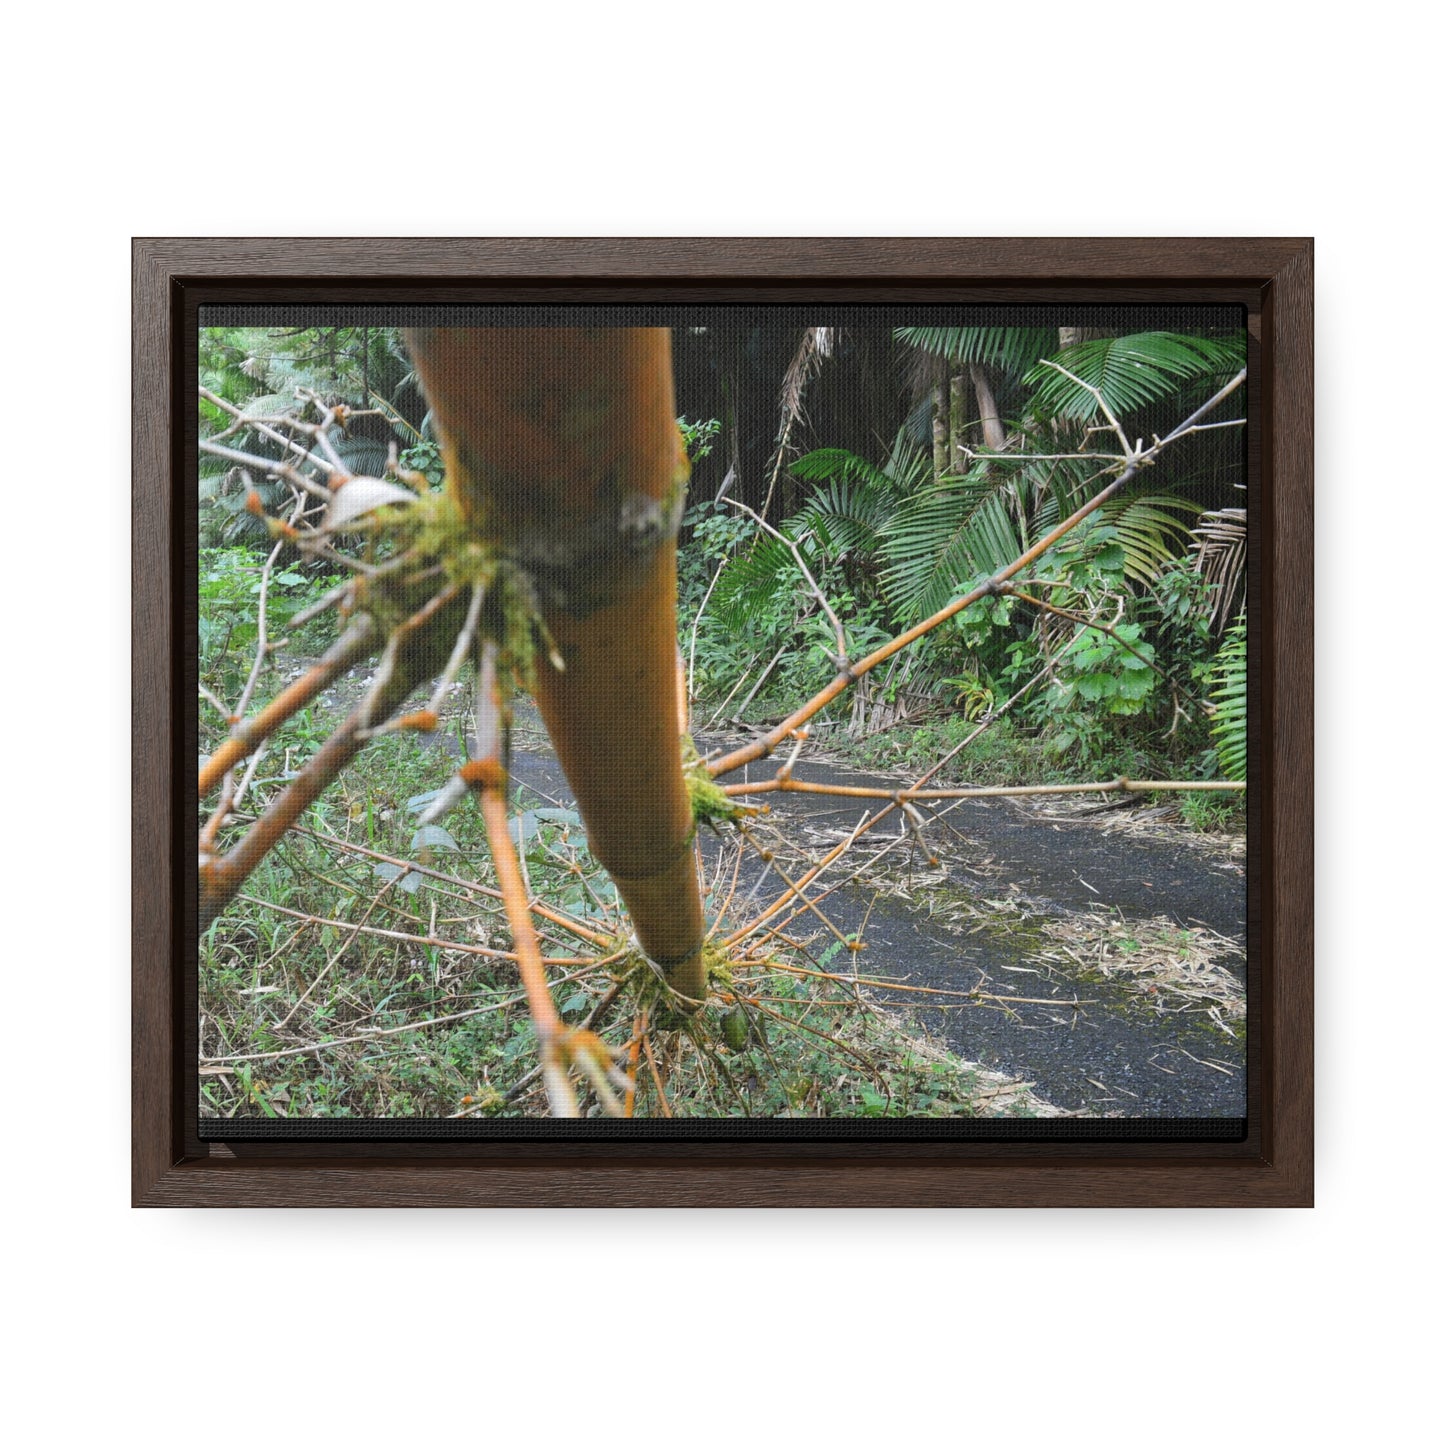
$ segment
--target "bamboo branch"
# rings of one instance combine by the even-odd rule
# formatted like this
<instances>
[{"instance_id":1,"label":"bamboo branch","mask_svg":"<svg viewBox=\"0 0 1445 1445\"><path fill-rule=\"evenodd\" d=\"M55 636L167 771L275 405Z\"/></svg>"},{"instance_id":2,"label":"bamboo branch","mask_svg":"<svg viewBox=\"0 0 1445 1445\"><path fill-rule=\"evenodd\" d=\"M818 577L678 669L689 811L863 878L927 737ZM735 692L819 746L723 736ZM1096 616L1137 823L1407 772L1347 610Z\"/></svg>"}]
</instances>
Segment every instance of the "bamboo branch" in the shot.
<instances>
[{"instance_id":1,"label":"bamboo branch","mask_svg":"<svg viewBox=\"0 0 1445 1445\"><path fill-rule=\"evenodd\" d=\"M235 847L224 856L202 856L199 917L202 933L210 925L267 853L362 749L376 723L385 720L436 667L436 648L457 620L455 599L446 607L435 599L395 631L372 688Z\"/></svg>"},{"instance_id":2,"label":"bamboo branch","mask_svg":"<svg viewBox=\"0 0 1445 1445\"><path fill-rule=\"evenodd\" d=\"M218 748L199 772L199 794L203 797L234 767L289 718L306 706L349 667L377 650L378 642L369 618L358 617L312 668L295 680L253 718L237 722L229 739Z\"/></svg>"},{"instance_id":3,"label":"bamboo branch","mask_svg":"<svg viewBox=\"0 0 1445 1445\"><path fill-rule=\"evenodd\" d=\"M1038 796L1056 794L1126 792L1245 791L1246 783L1214 780L1137 780L1121 778L1108 782L1076 784L1057 784L937 789L914 787L895 789L801 782L787 775L757 782L721 785L727 796L746 796L771 792L794 792L866 799L887 800L901 807L908 802L978 798Z\"/></svg>"}]
</instances>

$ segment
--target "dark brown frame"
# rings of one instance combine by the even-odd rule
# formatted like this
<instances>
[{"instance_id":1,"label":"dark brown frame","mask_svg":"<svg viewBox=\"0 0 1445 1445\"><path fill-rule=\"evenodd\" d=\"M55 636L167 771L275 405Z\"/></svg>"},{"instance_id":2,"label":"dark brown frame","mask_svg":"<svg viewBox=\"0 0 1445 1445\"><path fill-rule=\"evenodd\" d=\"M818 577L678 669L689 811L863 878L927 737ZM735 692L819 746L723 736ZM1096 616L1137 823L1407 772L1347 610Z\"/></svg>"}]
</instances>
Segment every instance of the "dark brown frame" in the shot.
<instances>
[{"instance_id":1,"label":"dark brown frame","mask_svg":"<svg viewBox=\"0 0 1445 1445\"><path fill-rule=\"evenodd\" d=\"M1308 239L482 239L142 239L133 241L134 694L133 699L133 1203L145 1206L1000 1206L1309 1206L1313 1199L1313 748L1312 723L1313 243ZM831 300L967 302L1067 301L1243 303L1248 309L1258 426L1251 426L1264 506L1252 506L1251 767L1251 897L1263 897L1262 917L1250 916L1250 1128L1242 1144L893 1142L673 1142L258 1145L240 1152L196 1139L188 1090L196 1034L179 984L188 961L181 925L192 804L188 768L178 767L190 701L175 684L195 602L183 596L179 512L191 394L185 333L197 299L240 301L803 301Z\"/></svg>"}]
</instances>

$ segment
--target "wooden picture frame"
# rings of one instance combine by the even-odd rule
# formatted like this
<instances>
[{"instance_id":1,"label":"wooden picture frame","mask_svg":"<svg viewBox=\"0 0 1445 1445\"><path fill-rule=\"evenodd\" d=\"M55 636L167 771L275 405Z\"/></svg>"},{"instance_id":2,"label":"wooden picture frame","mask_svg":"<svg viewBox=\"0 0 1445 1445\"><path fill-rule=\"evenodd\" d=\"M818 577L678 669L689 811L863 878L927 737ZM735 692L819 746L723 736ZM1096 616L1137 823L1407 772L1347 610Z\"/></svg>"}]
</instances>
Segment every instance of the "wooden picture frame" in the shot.
<instances>
[{"instance_id":1,"label":"wooden picture frame","mask_svg":"<svg viewBox=\"0 0 1445 1445\"><path fill-rule=\"evenodd\" d=\"M1312 243L1306 239L483 239L137 239L133 244L134 697L132 1202L140 1206L1308 1206L1313 1202L1312 783ZM180 525L193 401L195 307L212 301L569 302L818 301L1212 303L1244 306L1250 333L1252 462L1262 503L1251 516L1252 577L1251 698L1248 1130L1240 1143L768 1140L293 1142L233 1148L200 1140L194 1116L195 1021L185 1005L184 970L194 965L184 920L190 854L186 714L193 704L176 682L195 625Z\"/></svg>"}]
</instances>

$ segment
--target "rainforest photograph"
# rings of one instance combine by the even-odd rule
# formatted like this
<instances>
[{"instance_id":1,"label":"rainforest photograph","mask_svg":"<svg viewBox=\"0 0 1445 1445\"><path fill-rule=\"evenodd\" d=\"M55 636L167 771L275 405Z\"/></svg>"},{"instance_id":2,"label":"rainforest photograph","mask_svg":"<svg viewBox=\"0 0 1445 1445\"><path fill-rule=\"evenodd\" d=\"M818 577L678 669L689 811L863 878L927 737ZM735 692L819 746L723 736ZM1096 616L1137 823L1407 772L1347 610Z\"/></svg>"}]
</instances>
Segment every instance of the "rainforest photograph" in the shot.
<instances>
[{"instance_id":1,"label":"rainforest photograph","mask_svg":"<svg viewBox=\"0 0 1445 1445\"><path fill-rule=\"evenodd\" d=\"M196 1099L202 1134L371 1125L663 1129L694 1121L1028 1130L1039 1121L1188 1121L1237 1131L1247 1112L1248 331L1231 305L746 305L204 305L199 316L194 506L199 833Z\"/></svg>"}]
</instances>

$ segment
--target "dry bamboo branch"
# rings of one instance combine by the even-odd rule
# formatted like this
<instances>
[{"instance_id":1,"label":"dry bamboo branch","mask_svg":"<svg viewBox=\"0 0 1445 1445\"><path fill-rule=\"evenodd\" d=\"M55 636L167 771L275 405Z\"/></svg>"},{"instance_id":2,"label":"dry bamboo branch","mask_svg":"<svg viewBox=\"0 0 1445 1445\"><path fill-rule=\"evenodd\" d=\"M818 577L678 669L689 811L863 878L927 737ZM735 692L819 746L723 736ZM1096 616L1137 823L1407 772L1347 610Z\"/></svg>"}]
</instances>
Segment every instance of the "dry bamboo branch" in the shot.
<instances>
[{"instance_id":1,"label":"dry bamboo branch","mask_svg":"<svg viewBox=\"0 0 1445 1445\"><path fill-rule=\"evenodd\" d=\"M201 866L199 916L202 933L216 919L260 861L361 750L373 725L394 713L420 682L442 666L450 639L461 618L455 601L443 609L423 608L424 617L406 625L409 645L395 648L392 665L304 767L300 773L227 855L203 858Z\"/></svg>"},{"instance_id":2,"label":"dry bamboo branch","mask_svg":"<svg viewBox=\"0 0 1445 1445\"><path fill-rule=\"evenodd\" d=\"M868 799L885 799L899 806L911 801L1048 795L1053 794L1122 792L1245 791L1245 782L1182 780L1135 780L1124 778L1098 783L929 789L918 787L892 789L802 782L788 776L751 783L721 785L729 797L786 791Z\"/></svg>"},{"instance_id":3,"label":"dry bamboo branch","mask_svg":"<svg viewBox=\"0 0 1445 1445\"><path fill-rule=\"evenodd\" d=\"M350 666L377 650L378 640L368 618L357 618L314 666L290 684L255 717L236 723L230 738L209 758L199 773L199 794L203 797L234 767L289 718L313 701L318 694Z\"/></svg>"}]
</instances>

